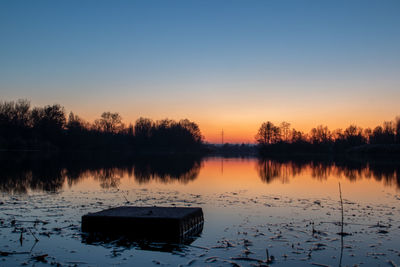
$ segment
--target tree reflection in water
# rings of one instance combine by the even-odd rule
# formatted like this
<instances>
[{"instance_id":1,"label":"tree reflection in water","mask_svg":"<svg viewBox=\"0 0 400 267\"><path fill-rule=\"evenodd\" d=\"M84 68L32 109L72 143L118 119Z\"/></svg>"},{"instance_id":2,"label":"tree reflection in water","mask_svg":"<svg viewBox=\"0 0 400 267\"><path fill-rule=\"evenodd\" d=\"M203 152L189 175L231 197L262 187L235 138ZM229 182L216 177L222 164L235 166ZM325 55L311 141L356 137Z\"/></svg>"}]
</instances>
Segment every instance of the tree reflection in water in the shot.
<instances>
[{"instance_id":1,"label":"tree reflection in water","mask_svg":"<svg viewBox=\"0 0 400 267\"><path fill-rule=\"evenodd\" d=\"M355 160L342 158L333 160L319 159L302 160L296 159L259 159L256 166L258 174L262 181L266 183L270 183L275 180L279 180L283 183L289 182L289 179L308 173L314 178L320 180L326 180L329 176L343 177L352 181L356 181L365 178L370 179L374 179L377 181L383 181L385 185L391 186L395 186L400 190L400 162L397 160L391 160L385 159L379 160L373 159Z\"/></svg>"},{"instance_id":2,"label":"tree reflection in water","mask_svg":"<svg viewBox=\"0 0 400 267\"><path fill-rule=\"evenodd\" d=\"M130 157L114 155L73 155L62 156L46 155L38 155L8 154L0 154L0 191L10 193L26 193L30 190L36 191L57 192L61 190L65 181L71 186L78 183L83 179L91 177L99 181L102 188L118 188L121 177L133 177L139 184L147 183L153 180L165 183L170 183L175 181L185 184L196 179L201 168L202 157L196 156L176 156L138 157Z\"/></svg>"},{"instance_id":3,"label":"tree reflection in water","mask_svg":"<svg viewBox=\"0 0 400 267\"><path fill-rule=\"evenodd\" d=\"M145 184L153 181L161 183L168 183L177 182L185 184L195 180L199 174L204 158L192 155L176 156L156 156L140 157L121 155L111 153L106 155L78 154L60 156L41 154L20 154L0 153L0 191L10 193L26 193L30 190L36 191L57 192L61 190L66 181L70 187L89 177L93 177L104 188L117 188L122 177L132 177L140 184ZM326 180L329 176L342 177L354 181L364 178L380 181L389 186L394 186L400 189L400 165L398 160L376 160L327 159L299 159L276 158L272 159L255 159L257 172L262 181L268 184L276 180L285 183L298 176L307 174L318 180Z\"/></svg>"}]
</instances>

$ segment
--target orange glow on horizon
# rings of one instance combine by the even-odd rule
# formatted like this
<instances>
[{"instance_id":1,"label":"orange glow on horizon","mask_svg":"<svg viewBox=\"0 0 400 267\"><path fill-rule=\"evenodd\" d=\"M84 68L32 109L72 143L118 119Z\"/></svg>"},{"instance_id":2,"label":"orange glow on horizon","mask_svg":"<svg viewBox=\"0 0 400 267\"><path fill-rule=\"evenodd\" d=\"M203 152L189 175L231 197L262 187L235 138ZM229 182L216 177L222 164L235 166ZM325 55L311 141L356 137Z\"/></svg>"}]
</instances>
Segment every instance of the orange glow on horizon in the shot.
<instances>
[{"instance_id":1,"label":"orange glow on horizon","mask_svg":"<svg viewBox=\"0 0 400 267\"><path fill-rule=\"evenodd\" d=\"M373 114L369 112L353 112L348 114L344 111L334 113L334 115L324 112L314 113L313 116L307 114L303 116L299 114L291 116L285 116L275 113L268 115L260 114L256 116L237 116L233 114L222 116L221 112L214 116L210 114L186 113L182 111L183 115L175 114L167 114L161 117L159 114L164 112L155 111L151 113L145 114L138 113L137 111L123 110L123 112L119 112L123 118L123 122L128 126L131 122L134 126L136 120L140 117L150 118L155 121L167 118L178 121L182 119L186 118L198 124L206 142L219 144L222 140L221 132L224 131L224 143L256 143L255 136L260 126L263 122L270 121L276 125L278 125L283 121L291 123L291 127L306 134L310 132L312 128L322 125L327 126L332 131L339 128L343 130L353 123L362 128L370 128L372 129L386 121L392 121L400 112L378 112L374 111ZM101 112L96 112L93 110L82 110L71 108L73 112L88 122L92 122L96 119L100 118ZM108 109L112 112L118 112L118 109Z\"/></svg>"}]
</instances>

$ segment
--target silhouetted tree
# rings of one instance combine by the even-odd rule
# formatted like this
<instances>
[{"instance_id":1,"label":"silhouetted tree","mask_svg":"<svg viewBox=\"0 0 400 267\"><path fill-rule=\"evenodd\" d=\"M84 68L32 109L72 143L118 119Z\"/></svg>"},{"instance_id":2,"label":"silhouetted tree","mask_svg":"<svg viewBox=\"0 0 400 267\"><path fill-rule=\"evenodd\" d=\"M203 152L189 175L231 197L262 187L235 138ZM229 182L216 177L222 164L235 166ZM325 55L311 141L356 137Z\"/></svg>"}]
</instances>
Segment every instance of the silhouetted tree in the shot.
<instances>
[{"instance_id":1,"label":"silhouetted tree","mask_svg":"<svg viewBox=\"0 0 400 267\"><path fill-rule=\"evenodd\" d=\"M391 121L385 121L383 124L383 132L385 140L385 143L390 144L395 143L395 138L396 132L394 123Z\"/></svg>"},{"instance_id":2,"label":"silhouetted tree","mask_svg":"<svg viewBox=\"0 0 400 267\"><path fill-rule=\"evenodd\" d=\"M77 115L76 115L72 112L70 112L66 125L66 129L71 132L81 132L85 130L89 129L89 125L84 121Z\"/></svg>"},{"instance_id":3,"label":"silhouetted tree","mask_svg":"<svg viewBox=\"0 0 400 267\"><path fill-rule=\"evenodd\" d=\"M364 144L365 144L365 139L362 134L362 130L361 128L356 126L357 125L350 125L349 127L345 129L343 137L344 137L348 146L358 146Z\"/></svg>"},{"instance_id":4,"label":"silhouetted tree","mask_svg":"<svg viewBox=\"0 0 400 267\"><path fill-rule=\"evenodd\" d=\"M38 128L52 132L54 131L58 131L62 130L64 126L66 121L64 109L61 105L56 104L51 106L46 106L43 108L34 108L32 111L32 122L34 128Z\"/></svg>"},{"instance_id":5,"label":"silhouetted tree","mask_svg":"<svg viewBox=\"0 0 400 267\"><path fill-rule=\"evenodd\" d=\"M399 144L400 144L400 116L396 117L395 121L396 137L396 143Z\"/></svg>"},{"instance_id":6,"label":"silhouetted tree","mask_svg":"<svg viewBox=\"0 0 400 267\"><path fill-rule=\"evenodd\" d=\"M195 123L188 120L189 119L184 119L180 121L179 124L184 130L186 132L185 137L188 138L193 139L189 141L192 141L196 143L201 143L203 139L199 126Z\"/></svg>"},{"instance_id":7,"label":"silhouetted tree","mask_svg":"<svg viewBox=\"0 0 400 267\"><path fill-rule=\"evenodd\" d=\"M280 139L280 129L273 124L272 122L268 121L269 122L264 122L259 129L257 135L256 134L256 139L259 145L265 145L277 143Z\"/></svg>"},{"instance_id":8,"label":"silhouetted tree","mask_svg":"<svg viewBox=\"0 0 400 267\"><path fill-rule=\"evenodd\" d=\"M331 141L331 133L328 128L329 127L321 125L316 128L313 128L310 133L310 137L312 144L316 144L327 143L330 141Z\"/></svg>"},{"instance_id":9,"label":"silhouetted tree","mask_svg":"<svg viewBox=\"0 0 400 267\"><path fill-rule=\"evenodd\" d=\"M154 125L153 121L149 119L140 117L136 122L134 128L134 133L139 142L143 142L149 140L152 134L153 125Z\"/></svg>"},{"instance_id":10,"label":"silhouetted tree","mask_svg":"<svg viewBox=\"0 0 400 267\"><path fill-rule=\"evenodd\" d=\"M304 135L301 131L297 131L297 130L293 128L292 130L291 137L291 143L297 143L305 141L304 136Z\"/></svg>"},{"instance_id":11,"label":"silhouetted tree","mask_svg":"<svg viewBox=\"0 0 400 267\"><path fill-rule=\"evenodd\" d=\"M122 130L124 126L122 122L122 118L119 113L103 112L100 119L96 120L94 124L95 128L105 133L111 133L115 134Z\"/></svg>"},{"instance_id":12,"label":"silhouetted tree","mask_svg":"<svg viewBox=\"0 0 400 267\"><path fill-rule=\"evenodd\" d=\"M21 144L22 140L27 139L30 133L31 123L31 116L30 105L29 101L25 100L19 100L16 102L11 101L9 102L0 102L0 140L4 139L3 143L7 143L9 145L16 142Z\"/></svg>"},{"instance_id":13,"label":"silhouetted tree","mask_svg":"<svg viewBox=\"0 0 400 267\"><path fill-rule=\"evenodd\" d=\"M372 132L372 135L370 137L370 142L373 144L383 144L384 142L383 132L383 128L381 126L376 126Z\"/></svg>"},{"instance_id":14,"label":"silhouetted tree","mask_svg":"<svg viewBox=\"0 0 400 267\"><path fill-rule=\"evenodd\" d=\"M287 122L285 122L285 121L281 123L280 126L281 131L282 135L282 140L286 142L288 142L290 137L290 126L291 124Z\"/></svg>"},{"instance_id":15,"label":"silhouetted tree","mask_svg":"<svg viewBox=\"0 0 400 267\"><path fill-rule=\"evenodd\" d=\"M53 145L57 146L62 145L63 141L63 132L66 121L64 108L57 104L51 106L49 105L42 108L37 108L37 107L32 110L32 121L33 129L35 133L36 137L43 141L49 141Z\"/></svg>"},{"instance_id":16,"label":"silhouetted tree","mask_svg":"<svg viewBox=\"0 0 400 267\"><path fill-rule=\"evenodd\" d=\"M393 122L384 122L383 127L382 126L378 126L375 128L370 136L370 143L373 144L391 144L395 143L396 138L396 134L395 125Z\"/></svg>"},{"instance_id":17,"label":"silhouetted tree","mask_svg":"<svg viewBox=\"0 0 400 267\"><path fill-rule=\"evenodd\" d=\"M339 129L334 129L336 130L332 131L331 135L333 140L339 140L344 138L344 134L342 129L341 128L337 128Z\"/></svg>"}]
</instances>

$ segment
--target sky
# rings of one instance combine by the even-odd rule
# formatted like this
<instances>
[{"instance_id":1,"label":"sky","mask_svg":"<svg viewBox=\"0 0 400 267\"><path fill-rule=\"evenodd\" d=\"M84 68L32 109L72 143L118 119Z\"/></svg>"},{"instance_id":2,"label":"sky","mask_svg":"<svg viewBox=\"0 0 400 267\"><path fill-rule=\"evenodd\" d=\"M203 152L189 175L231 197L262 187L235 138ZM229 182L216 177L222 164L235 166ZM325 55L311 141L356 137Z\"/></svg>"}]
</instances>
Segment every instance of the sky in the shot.
<instances>
[{"instance_id":1,"label":"sky","mask_svg":"<svg viewBox=\"0 0 400 267\"><path fill-rule=\"evenodd\" d=\"M206 1L107 1L97 0L75 1L40 1L0 0L0 101L28 99L34 107L58 103L89 121L99 118L103 111L119 112L125 123L134 122L140 117L148 117L156 120L166 118L177 120L187 118L198 123L207 142L220 142L222 128L226 142L255 142L254 137L262 122L271 121L276 124L286 120L296 129L307 132L313 127L322 124L334 129L356 124L362 127L373 127L400 114L400 0L292 1L224 1L220 0Z\"/></svg>"}]
</instances>

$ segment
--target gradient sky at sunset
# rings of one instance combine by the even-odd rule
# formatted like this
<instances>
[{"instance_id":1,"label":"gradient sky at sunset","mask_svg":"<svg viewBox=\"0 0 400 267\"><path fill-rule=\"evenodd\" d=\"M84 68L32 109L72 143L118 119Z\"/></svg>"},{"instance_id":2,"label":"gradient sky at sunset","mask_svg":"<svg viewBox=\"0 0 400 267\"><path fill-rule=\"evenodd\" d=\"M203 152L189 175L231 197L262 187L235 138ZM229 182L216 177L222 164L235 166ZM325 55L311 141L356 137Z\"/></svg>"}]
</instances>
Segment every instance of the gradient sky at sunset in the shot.
<instances>
[{"instance_id":1,"label":"gradient sky at sunset","mask_svg":"<svg viewBox=\"0 0 400 267\"><path fill-rule=\"evenodd\" d=\"M320 124L328 125L331 129L347 127L352 122L364 127L375 126L400 114L400 1L351 1L127 1L14 1L0 0L0 100L30 99L33 105L60 103L69 111L73 111L87 120L94 120L104 111L120 112L126 123L133 122L140 116L156 119L169 118L174 119L187 118L198 123L209 142L219 141L221 129L225 131L225 140L232 142L253 142L255 133L262 122L268 120L277 123L288 121L296 128L308 132L310 128Z\"/></svg>"}]
</instances>

